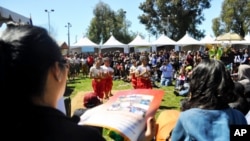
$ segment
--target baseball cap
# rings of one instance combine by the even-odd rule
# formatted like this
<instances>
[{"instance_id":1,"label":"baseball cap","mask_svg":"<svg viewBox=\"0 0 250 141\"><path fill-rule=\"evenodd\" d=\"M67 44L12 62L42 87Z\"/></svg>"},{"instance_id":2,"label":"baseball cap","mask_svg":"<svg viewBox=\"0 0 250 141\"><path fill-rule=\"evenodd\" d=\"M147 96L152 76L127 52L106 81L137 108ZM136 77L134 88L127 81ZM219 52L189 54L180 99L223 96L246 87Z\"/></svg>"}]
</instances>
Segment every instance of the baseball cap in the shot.
<instances>
[{"instance_id":1,"label":"baseball cap","mask_svg":"<svg viewBox=\"0 0 250 141\"><path fill-rule=\"evenodd\" d=\"M83 106L87 108L91 108L96 106L100 104L101 104L101 102L98 98L96 93L95 92L91 92L86 94L85 93L83 100Z\"/></svg>"}]
</instances>

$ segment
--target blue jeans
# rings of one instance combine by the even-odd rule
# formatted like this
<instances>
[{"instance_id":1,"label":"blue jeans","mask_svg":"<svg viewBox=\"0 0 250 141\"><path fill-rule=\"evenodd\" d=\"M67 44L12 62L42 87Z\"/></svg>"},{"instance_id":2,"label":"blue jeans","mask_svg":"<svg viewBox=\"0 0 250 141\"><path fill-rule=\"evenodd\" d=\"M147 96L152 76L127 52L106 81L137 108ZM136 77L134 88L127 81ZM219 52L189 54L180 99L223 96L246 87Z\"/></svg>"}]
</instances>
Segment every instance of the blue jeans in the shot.
<instances>
[{"instance_id":1,"label":"blue jeans","mask_svg":"<svg viewBox=\"0 0 250 141\"><path fill-rule=\"evenodd\" d=\"M179 93L180 96L187 96L188 95L190 86L189 83L184 83L184 90L180 90Z\"/></svg>"},{"instance_id":2,"label":"blue jeans","mask_svg":"<svg viewBox=\"0 0 250 141\"><path fill-rule=\"evenodd\" d=\"M161 77L160 84L162 86L168 86L172 85L172 77Z\"/></svg>"},{"instance_id":3,"label":"blue jeans","mask_svg":"<svg viewBox=\"0 0 250 141\"><path fill-rule=\"evenodd\" d=\"M179 89L178 90L184 85L184 80L182 80L176 79L175 85L175 89Z\"/></svg>"}]
</instances>

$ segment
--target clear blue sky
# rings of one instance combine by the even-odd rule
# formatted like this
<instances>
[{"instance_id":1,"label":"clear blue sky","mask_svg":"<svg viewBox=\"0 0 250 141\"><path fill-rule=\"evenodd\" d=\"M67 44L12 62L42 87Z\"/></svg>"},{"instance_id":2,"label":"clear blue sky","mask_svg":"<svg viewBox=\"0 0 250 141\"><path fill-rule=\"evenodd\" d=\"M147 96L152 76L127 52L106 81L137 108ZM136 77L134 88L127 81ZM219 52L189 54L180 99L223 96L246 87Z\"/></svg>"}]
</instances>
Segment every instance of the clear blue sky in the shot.
<instances>
[{"instance_id":1,"label":"clear blue sky","mask_svg":"<svg viewBox=\"0 0 250 141\"><path fill-rule=\"evenodd\" d=\"M50 13L50 24L51 34L59 41L65 41L67 44L68 38L67 34L68 30L65 26L69 22L73 25L70 29L70 36L71 44L80 39L87 30L88 27L93 16L93 11L96 4L101 0L0 0L0 5L3 7L27 17L32 16L33 24L44 27L48 29L48 13L44 12L46 8L47 10L54 9L55 11ZM143 12L138 8L140 3L145 0L103 0L101 1L109 5L112 10L116 11L121 8L126 11L126 19L132 22L132 24L129 30L134 32L138 32L142 34L148 39L148 33L145 29L145 26L139 23L138 16ZM211 7L210 9L204 10L204 15L206 20L203 23L199 28L205 30L207 35L213 35L212 28L212 19L219 16L221 11L221 7L223 0L212 0ZM150 38L151 41L155 40L155 36ZM5 27L3 25L0 30L1 30Z\"/></svg>"}]
</instances>

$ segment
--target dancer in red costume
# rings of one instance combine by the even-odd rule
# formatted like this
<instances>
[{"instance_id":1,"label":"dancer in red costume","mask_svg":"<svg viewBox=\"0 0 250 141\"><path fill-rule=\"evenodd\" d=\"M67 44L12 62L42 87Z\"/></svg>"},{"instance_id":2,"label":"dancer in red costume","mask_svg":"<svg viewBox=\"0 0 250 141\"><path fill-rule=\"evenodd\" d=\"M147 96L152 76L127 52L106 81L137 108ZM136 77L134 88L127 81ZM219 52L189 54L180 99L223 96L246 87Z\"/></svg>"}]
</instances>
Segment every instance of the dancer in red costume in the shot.
<instances>
[{"instance_id":1,"label":"dancer in red costume","mask_svg":"<svg viewBox=\"0 0 250 141\"><path fill-rule=\"evenodd\" d=\"M137 67L137 64L135 59L134 59L130 62L132 63L132 67L131 65L129 72L130 74L129 78L130 76L131 83L133 88L136 89L137 81L137 79L135 75Z\"/></svg>"},{"instance_id":2,"label":"dancer in red costume","mask_svg":"<svg viewBox=\"0 0 250 141\"><path fill-rule=\"evenodd\" d=\"M113 79L114 69L110 67L110 58L106 57L103 59L104 63L101 67L102 68L104 72L104 76L103 83L105 85L104 90L104 98L107 99L111 96L113 95L111 94L113 83Z\"/></svg>"},{"instance_id":3,"label":"dancer in red costume","mask_svg":"<svg viewBox=\"0 0 250 141\"><path fill-rule=\"evenodd\" d=\"M142 64L138 66L136 70L137 84L136 88L139 89L152 89L151 78L150 80L151 75L150 68L148 65L148 60L146 56L142 56L140 59L141 63Z\"/></svg>"},{"instance_id":4,"label":"dancer in red costume","mask_svg":"<svg viewBox=\"0 0 250 141\"><path fill-rule=\"evenodd\" d=\"M95 61L94 65L90 68L90 72L89 74L91 79L92 77L92 87L94 91L97 95L100 100L103 100L104 96L104 86L103 81L104 75L104 71L101 67L102 62L102 58L98 57L95 60Z\"/></svg>"}]
</instances>

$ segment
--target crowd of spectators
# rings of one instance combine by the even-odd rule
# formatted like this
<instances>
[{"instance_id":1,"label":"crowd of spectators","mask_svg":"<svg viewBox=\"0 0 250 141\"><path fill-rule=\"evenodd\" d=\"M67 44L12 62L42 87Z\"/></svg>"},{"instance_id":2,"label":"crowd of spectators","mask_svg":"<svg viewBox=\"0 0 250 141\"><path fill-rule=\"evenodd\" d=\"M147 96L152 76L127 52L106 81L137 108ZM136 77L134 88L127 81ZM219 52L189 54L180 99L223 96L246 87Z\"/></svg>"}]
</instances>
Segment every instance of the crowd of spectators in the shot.
<instances>
[{"instance_id":1,"label":"crowd of spectators","mask_svg":"<svg viewBox=\"0 0 250 141\"><path fill-rule=\"evenodd\" d=\"M166 50L162 50L150 52L145 51L143 52L137 52L125 53L118 51L113 52L99 53L75 53L66 57L70 63L70 68L69 78L72 79L77 76L82 72L85 77L87 77L89 73L89 69L94 63L94 58L99 57L109 57L111 61L110 65L114 70L113 80L119 79L123 80L127 82L131 82L130 75L130 69L133 64L133 60L135 62L137 67L140 63L141 56L146 56L148 59L148 64L151 69L151 77L154 88L155 87L174 85L179 88L176 89L178 90L181 88L179 84L175 83L175 84L171 83L175 80L178 79L180 74L186 77L182 77L181 86L188 81L188 73L204 58L209 58L209 49L202 51L201 50L195 51L180 51L170 50L164 49ZM221 57L221 61L225 63L225 64L232 74L236 74L238 70L238 66L241 64L249 64L250 57L247 48L241 49L231 48L229 52L224 52ZM155 82L159 82L158 86Z\"/></svg>"}]
</instances>

